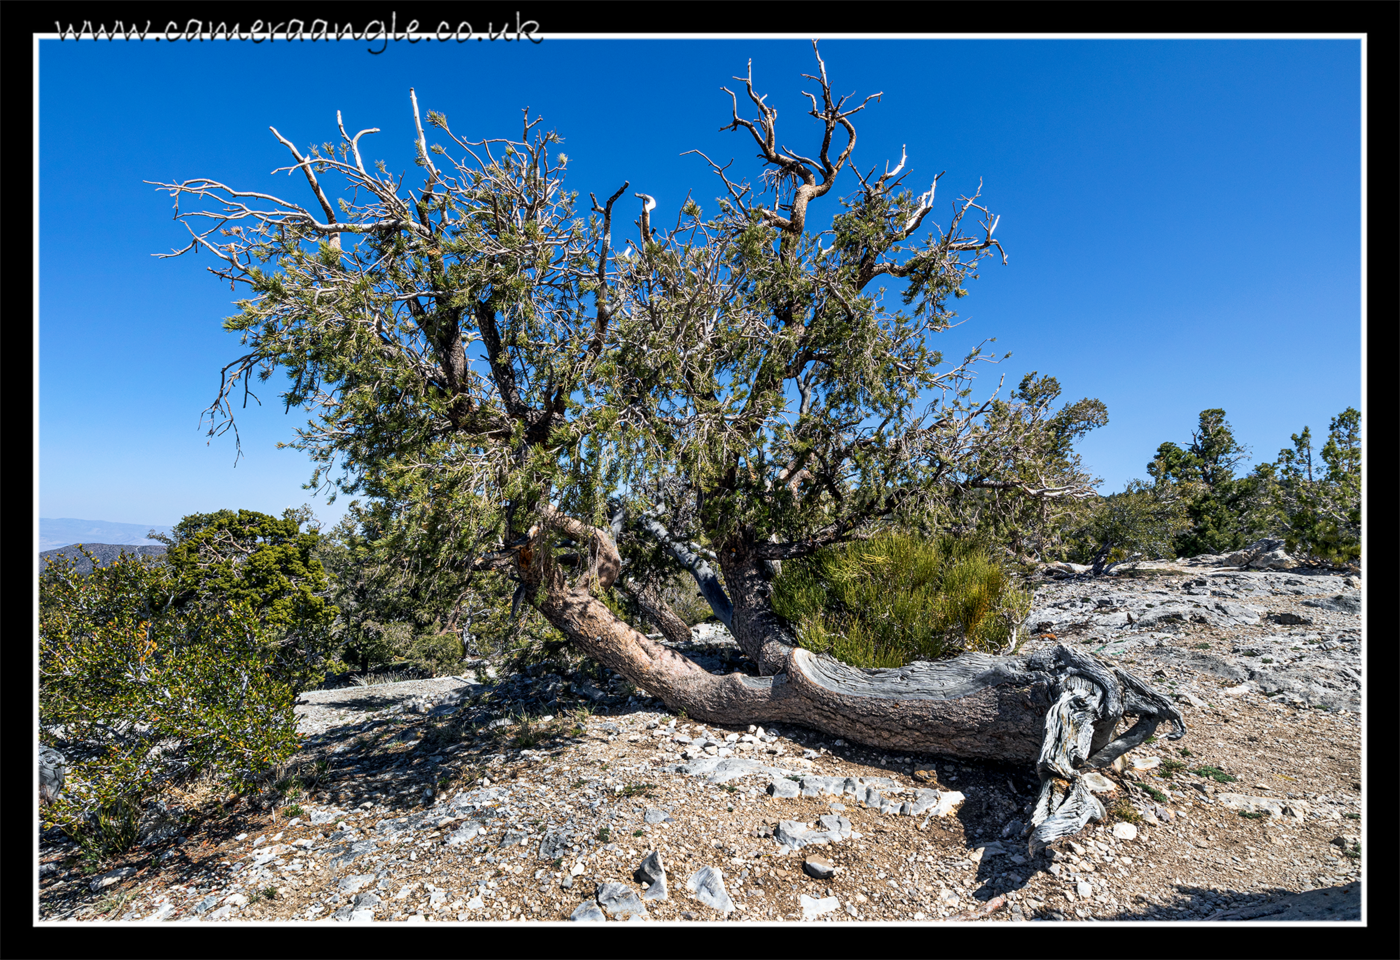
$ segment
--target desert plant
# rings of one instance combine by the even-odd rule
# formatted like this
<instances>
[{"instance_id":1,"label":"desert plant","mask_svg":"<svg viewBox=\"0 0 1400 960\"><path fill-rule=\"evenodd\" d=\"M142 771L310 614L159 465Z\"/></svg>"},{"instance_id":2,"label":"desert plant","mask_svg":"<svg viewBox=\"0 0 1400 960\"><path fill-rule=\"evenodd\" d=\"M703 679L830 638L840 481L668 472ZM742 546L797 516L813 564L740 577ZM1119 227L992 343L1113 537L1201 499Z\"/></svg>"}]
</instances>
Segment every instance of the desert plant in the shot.
<instances>
[{"instance_id":1,"label":"desert plant","mask_svg":"<svg viewBox=\"0 0 1400 960\"><path fill-rule=\"evenodd\" d=\"M495 572L507 587L511 613L533 609L559 633L675 707L697 705L698 690L609 653L632 628L609 595L621 567L616 536L603 545L597 526L646 527L674 574L689 569L714 611L767 607L764 586L744 571L861 536L892 518L908 523L942 509L968 530L1024 529L1092 490L1072 446L1107 416L1100 402L1087 400L1056 410L1059 383L1031 373L1008 399L968 400L973 368L992 359L979 349L949 368L926 340L949 327L979 261L1001 251L992 216L973 193L955 203L951 220L930 232L934 190L916 196L893 170L841 197L837 175L852 168L857 106L833 94L814 46L820 76L819 161L776 153L773 111L745 78L757 122L735 116L732 127L755 137L776 206L734 190L708 218L690 201L671 230L652 232L653 199L645 193L638 258L611 242L624 188L585 212L562 186L568 161L528 117L522 137L488 159L452 133L442 113L413 114L466 151L450 161L421 131L414 148L428 180L411 201L362 166L357 140L305 157L283 137L319 198L344 188L346 207L330 226L311 220L304 206L260 192L259 211L243 205L244 192L208 178L156 185L182 201L176 219L216 214L239 226L197 235L189 249L213 245L230 268L219 277L250 288L228 328L248 338L224 385L281 368L298 371L283 400L316 411L297 444L318 463L313 479L384 505L364 546L402 541L393 586L432 586L426 611L443 626L463 629L476 577ZM600 619L588 629L564 600L584 585ZM884 307L873 284L905 280L904 311ZM210 408L213 432L234 429L227 388ZM986 622L957 645L987 644L1011 627ZM492 354L489 368L472 368L473 342ZM720 566L724 585L698 565L706 555ZM650 497L669 478L676 496ZM923 394L945 397L920 413ZM739 631L746 654L760 641ZM675 513L695 503L680 527ZM793 390L807 398L790 410Z\"/></svg>"},{"instance_id":2,"label":"desert plant","mask_svg":"<svg viewBox=\"0 0 1400 960\"><path fill-rule=\"evenodd\" d=\"M1138 787L1159 803L1163 803L1169 800L1168 796L1161 791L1147 784L1138 784Z\"/></svg>"},{"instance_id":3,"label":"desert plant","mask_svg":"<svg viewBox=\"0 0 1400 960\"><path fill-rule=\"evenodd\" d=\"M153 534L168 547L164 559L172 579L173 606L177 609L200 606L217 610L230 601L244 601L261 624L260 639L268 648L267 667L297 692L321 683L335 642L329 629L338 611L324 599L329 583L317 553L319 529L300 529L312 516L309 506L286 510L280 519L253 510L225 510L183 517L170 535Z\"/></svg>"},{"instance_id":4,"label":"desert plant","mask_svg":"<svg viewBox=\"0 0 1400 960\"><path fill-rule=\"evenodd\" d=\"M1029 609L1029 595L1014 584L1009 573L977 546L945 537L927 541L892 531L867 540L821 550L811 557L785 563L772 588L774 610L797 626L796 635L803 646L860 667L898 667L917 659L939 659L967 649L995 652L1005 648Z\"/></svg>"},{"instance_id":5,"label":"desert plant","mask_svg":"<svg viewBox=\"0 0 1400 960\"><path fill-rule=\"evenodd\" d=\"M549 732L544 726L536 723L530 717L522 715L519 720L519 727L515 736L511 739L510 745L518 749L530 749L547 739Z\"/></svg>"},{"instance_id":6,"label":"desert plant","mask_svg":"<svg viewBox=\"0 0 1400 960\"><path fill-rule=\"evenodd\" d=\"M1128 799L1122 798L1108 811L1114 818L1121 821L1135 824L1141 822L1142 817L1134 805Z\"/></svg>"},{"instance_id":7,"label":"desert plant","mask_svg":"<svg viewBox=\"0 0 1400 960\"><path fill-rule=\"evenodd\" d=\"M44 826L58 826L100 856L121 852L135 842L142 803L168 788L210 772L242 788L255 784L268 768L292 755L297 745L292 688L278 677L259 619L245 602L177 607L169 601L175 591L167 569L124 554L105 566L89 555L93 573L79 577L66 557L49 564L40 579L40 741L66 753L69 767L62 794L44 809Z\"/></svg>"},{"instance_id":8,"label":"desert plant","mask_svg":"<svg viewBox=\"0 0 1400 960\"><path fill-rule=\"evenodd\" d=\"M961 530L1028 537L1064 504L1091 495L1093 483L1072 451L1077 437L1105 421L1104 405L1090 399L1055 410L1059 384L1031 373L1008 399L971 400L974 367L992 359L979 349L949 365L929 340L951 326L980 260L1003 251L979 188L959 197L945 223L933 224L935 184L919 195L906 185L905 158L877 177L856 170L854 117L869 105L834 92L814 44L817 74L808 74L814 148L804 157L748 74L723 108L729 127L760 148L757 192L714 163L723 192L708 217L688 199L671 226L642 191L637 240L613 245L627 183L585 208L564 182L568 159L527 114L519 140L462 140L439 111L426 113L432 144L413 92L414 156L424 180L409 186L364 166L359 134L305 154L274 130L324 211L207 177L155 184L178 202L175 220L195 234L180 254L205 247L220 258L212 273L248 293L224 326L244 339L210 410L213 432L233 429L233 385L290 372L283 404L312 414L295 444L317 463L311 482L385 500L403 535L442 545L408 566L423 574L455 562L454 578L495 572L511 584L510 614L531 608L579 650L706 722L791 721L868 745L910 747L1009 761L1034 760L1052 685L1030 683L1026 659L944 695L964 664L929 663L895 697L850 670L835 679L792 636L769 602L773 566L863 538L885 526L945 515ZM649 550L618 535L629 530L689 573L760 675L786 677L786 687L743 683L641 638L613 596L625 569ZM996 570L981 571L947 594L949 627L930 653L1000 645L1016 636ZM1150 702L1105 692L1113 711ZM898 283L904 308L886 306L881 289ZM1185 733L1176 711L1160 699L1147 712L1160 711Z\"/></svg>"}]
</instances>

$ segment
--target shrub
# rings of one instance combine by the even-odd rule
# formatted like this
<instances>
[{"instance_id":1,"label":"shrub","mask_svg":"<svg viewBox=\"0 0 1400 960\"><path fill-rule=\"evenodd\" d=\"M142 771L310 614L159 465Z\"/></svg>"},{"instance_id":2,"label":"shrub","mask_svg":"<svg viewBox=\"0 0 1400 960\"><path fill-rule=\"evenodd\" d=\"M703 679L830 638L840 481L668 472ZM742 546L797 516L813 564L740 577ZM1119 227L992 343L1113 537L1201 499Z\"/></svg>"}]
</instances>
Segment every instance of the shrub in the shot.
<instances>
[{"instance_id":1,"label":"shrub","mask_svg":"<svg viewBox=\"0 0 1400 960\"><path fill-rule=\"evenodd\" d=\"M434 676L451 673L463 659L463 641L460 633L448 632L427 632L411 637L402 647L402 654L414 668Z\"/></svg>"},{"instance_id":2,"label":"shrub","mask_svg":"<svg viewBox=\"0 0 1400 960\"><path fill-rule=\"evenodd\" d=\"M1108 811L1115 819L1125 822L1135 824L1142 821L1142 817L1134 805L1127 798L1122 798Z\"/></svg>"},{"instance_id":3,"label":"shrub","mask_svg":"<svg viewBox=\"0 0 1400 960\"><path fill-rule=\"evenodd\" d=\"M929 542L901 533L886 533L868 540L825 549L807 558L785 562L773 586L773 609L795 626L799 644L859 667L898 667L917 659L939 659L967 649L994 652L1011 644L1016 628L1029 611L1030 595L1013 584L1010 574L977 545L942 537Z\"/></svg>"},{"instance_id":4,"label":"shrub","mask_svg":"<svg viewBox=\"0 0 1400 960\"><path fill-rule=\"evenodd\" d=\"M170 536L156 535L168 548L164 559L174 582L174 607L181 608L200 606L217 611L230 601L245 601L258 618L260 639L269 647L268 665L297 692L320 684L335 643L330 629L338 611L325 600L328 578L318 555L319 532L315 529L301 530L301 524L310 518L310 508L285 511L281 519L250 510L221 510L208 514L192 514L181 519Z\"/></svg>"},{"instance_id":5,"label":"shrub","mask_svg":"<svg viewBox=\"0 0 1400 960\"><path fill-rule=\"evenodd\" d=\"M1091 564L1097 560L1108 566L1134 558L1141 559L1175 556L1175 540L1189 527L1184 500L1173 484L1149 485L1135 479L1129 482L1124 491L1091 501L1082 522L1069 536L1069 557L1076 562ZM1105 556L1099 556L1105 547L1110 548Z\"/></svg>"},{"instance_id":6,"label":"shrub","mask_svg":"<svg viewBox=\"0 0 1400 960\"><path fill-rule=\"evenodd\" d=\"M271 669L274 653L262 637L260 622L247 602L177 608L171 601L177 588L165 566L146 564L128 553L103 566L88 553L94 569L87 577L77 574L69 557L51 562L40 578L40 722L42 743L62 750L69 763L62 794L44 809L45 826L60 826L98 859L128 848L135 842L142 803L168 787L208 772L247 787L270 766L288 758L296 749L293 689Z\"/></svg>"}]
</instances>

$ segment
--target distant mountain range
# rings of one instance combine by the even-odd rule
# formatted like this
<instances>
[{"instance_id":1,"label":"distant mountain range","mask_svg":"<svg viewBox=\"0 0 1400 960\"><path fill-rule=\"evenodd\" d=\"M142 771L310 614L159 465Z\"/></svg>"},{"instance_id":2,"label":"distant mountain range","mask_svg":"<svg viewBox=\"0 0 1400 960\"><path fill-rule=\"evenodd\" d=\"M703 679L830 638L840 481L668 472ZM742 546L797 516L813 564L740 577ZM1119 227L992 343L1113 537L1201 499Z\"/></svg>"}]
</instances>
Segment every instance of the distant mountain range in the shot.
<instances>
[{"instance_id":1,"label":"distant mountain range","mask_svg":"<svg viewBox=\"0 0 1400 960\"><path fill-rule=\"evenodd\" d=\"M41 518L39 520L39 550L43 552L70 545L80 543L91 546L100 545L154 545L158 542L148 538L147 533L152 530L164 534L172 533L173 527L67 518Z\"/></svg>"},{"instance_id":2,"label":"distant mountain range","mask_svg":"<svg viewBox=\"0 0 1400 960\"><path fill-rule=\"evenodd\" d=\"M60 556L75 557L74 569L76 573L85 575L92 571L92 563L80 552L79 545L96 557L104 566L114 560L122 553L133 553L145 557L162 557L168 548L163 544L143 545L90 543L85 542L39 553L39 569L41 574L50 559Z\"/></svg>"}]
</instances>

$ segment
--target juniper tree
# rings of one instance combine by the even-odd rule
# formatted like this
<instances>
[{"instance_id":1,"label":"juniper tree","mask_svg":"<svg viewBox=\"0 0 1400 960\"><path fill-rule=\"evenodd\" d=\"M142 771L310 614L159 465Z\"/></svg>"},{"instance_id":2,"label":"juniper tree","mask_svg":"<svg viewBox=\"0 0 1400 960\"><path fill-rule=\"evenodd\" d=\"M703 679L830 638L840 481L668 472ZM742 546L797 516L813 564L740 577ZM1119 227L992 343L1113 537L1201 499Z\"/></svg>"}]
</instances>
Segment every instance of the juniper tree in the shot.
<instances>
[{"instance_id":1,"label":"juniper tree","mask_svg":"<svg viewBox=\"0 0 1400 960\"><path fill-rule=\"evenodd\" d=\"M1155 484L1171 489L1164 497L1180 495L1185 500L1190 527L1177 537L1175 548L1178 555L1194 555L1234 550L1245 545L1245 532L1240 521L1243 501L1252 493L1254 484L1235 477L1235 470L1249 452L1236 440L1222 408L1203 410L1189 445L1184 449L1171 442L1162 443L1147 469Z\"/></svg>"},{"instance_id":2,"label":"juniper tree","mask_svg":"<svg viewBox=\"0 0 1400 960\"><path fill-rule=\"evenodd\" d=\"M879 98L834 97L820 56L806 97L816 124L815 149L799 154L778 137L776 112L755 89L750 65L724 127L758 148L760 177L752 183L701 153L720 184L711 214L689 199L668 223L653 196L634 190L636 240L617 242L627 182L602 199L566 189L561 138L527 115L519 140L458 138L440 112L425 115L444 143L430 143L411 90L421 182L415 189L362 159L363 130L305 153L273 129L315 198L312 207L205 178L165 184L192 239L182 250L213 254L215 276L249 291L225 326L242 335L247 352L226 367L212 415L211 432L232 426L232 398L280 369L290 381L282 399L313 414L295 444L317 463L313 482L361 493L388 479L419 484L426 498L461 505L452 522L477 569L505 570L518 581L512 604L530 604L582 651L691 716L716 723L794 722L891 748L1030 761L1039 757L1052 705L1060 750L1044 762L1039 840L1077 826L1094 806L1076 766L1107 763L1176 711L1131 677L1067 648L1029 660L972 654L899 672L859 671L801 649L769 601L774 564L934 513L975 490L1045 502L1090 496L1088 477L1033 461L1056 411L1020 398L995 416L994 399L972 400L971 375L983 352L947 366L929 338L953 324L955 303L988 255L1006 260L979 188L957 198L943 227L930 218L942 173L906 188L908 158L863 170L854 165L855 117ZM639 572L663 555L688 570L761 675L715 675L629 626L614 592L625 586L668 633L679 623ZM1052 771L1077 784L1055 817ZM1142 716L1131 734L1108 745L1124 712ZM892 309L881 283L897 284L900 304Z\"/></svg>"},{"instance_id":3,"label":"juniper tree","mask_svg":"<svg viewBox=\"0 0 1400 960\"><path fill-rule=\"evenodd\" d=\"M1320 453L1326 468L1325 475L1314 476L1312 437L1308 427L1291 437L1293 448L1280 451L1275 467L1278 508L1282 514L1288 550L1325 562L1344 563L1357 559L1361 551L1361 479L1360 412L1350 407L1330 421L1328 439Z\"/></svg>"},{"instance_id":4,"label":"juniper tree","mask_svg":"<svg viewBox=\"0 0 1400 960\"><path fill-rule=\"evenodd\" d=\"M249 510L222 510L183 517L169 535L152 532L152 537L167 545L164 562L173 579L172 601L177 609L198 606L218 610L230 602L246 603L262 625L272 664L280 679L298 692L320 682L331 647L330 625L337 611L325 598L329 583L317 553L319 530L301 527L311 517L309 508L285 511L281 518Z\"/></svg>"}]
</instances>

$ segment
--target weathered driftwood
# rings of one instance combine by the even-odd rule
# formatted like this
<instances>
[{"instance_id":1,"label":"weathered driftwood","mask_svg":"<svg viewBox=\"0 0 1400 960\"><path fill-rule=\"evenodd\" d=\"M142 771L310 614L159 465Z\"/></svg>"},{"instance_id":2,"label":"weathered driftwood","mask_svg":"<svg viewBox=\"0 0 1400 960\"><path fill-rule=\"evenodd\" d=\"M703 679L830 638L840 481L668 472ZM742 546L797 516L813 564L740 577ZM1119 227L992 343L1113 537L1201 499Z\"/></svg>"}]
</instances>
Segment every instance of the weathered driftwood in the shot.
<instances>
[{"instance_id":1,"label":"weathered driftwood","mask_svg":"<svg viewBox=\"0 0 1400 960\"><path fill-rule=\"evenodd\" d=\"M609 535L550 509L544 518L579 544L589 544L589 572L570 584L544 548L531 553L542 560L523 572L542 588L536 593L539 610L583 651L692 718L722 724L793 723L876 748L1037 765L1043 787L1033 815L1032 850L1077 830L1104 811L1082 783L1081 774L1108 764L1152 733L1163 719L1173 723L1172 739L1185 734L1179 712L1140 680L1065 644L1032 656L994 656L969 652L949 660L916 663L896 669L857 669L798 647L767 601L769 585L763 558L721 557L726 583L734 594L731 628L741 648L760 667L761 676L711 674L683 655L652 640L616 617L592 591L614 583L622 565ZM660 600L634 584L624 583L667 635L685 636ZM1119 723L1127 714L1139 718L1131 730L1114 738Z\"/></svg>"}]
</instances>

